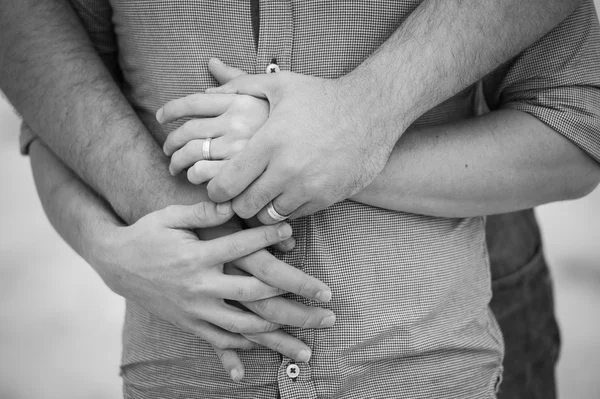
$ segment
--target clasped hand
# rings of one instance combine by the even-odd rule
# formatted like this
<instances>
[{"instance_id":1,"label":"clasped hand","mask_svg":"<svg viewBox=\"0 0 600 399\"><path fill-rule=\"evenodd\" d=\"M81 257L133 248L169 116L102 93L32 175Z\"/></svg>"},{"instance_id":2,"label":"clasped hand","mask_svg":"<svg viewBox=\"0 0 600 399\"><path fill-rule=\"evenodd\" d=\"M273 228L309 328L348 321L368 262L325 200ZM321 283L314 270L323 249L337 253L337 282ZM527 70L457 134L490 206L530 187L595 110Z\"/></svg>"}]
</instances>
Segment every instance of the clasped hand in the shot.
<instances>
[{"instance_id":1,"label":"clasped hand","mask_svg":"<svg viewBox=\"0 0 600 399\"><path fill-rule=\"evenodd\" d=\"M339 80L327 80L288 72L266 75L247 75L214 59L209 64L209 69L223 86L207 90L205 94L196 94L169 102L157 112L157 119L162 123L171 122L184 117L204 117L190 120L169 135L164 148L166 155L172 155L171 170L175 175L188 167L188 179L195 184L206 182L210 198L217 203L231 200L235 213L245 219L255 216L264 224L276 223L265 210L270 200L279 214L294 218L314 213L355 194L368 185L382 171L398 136L385 134L368 118L363 117L363 110L350 88ZM211 137L211 160L202 160L202 142Z\"/></svg>"},{"instance_id":2,"label":"clasped hand","mask_svg":"<svg viewBox=\"0 0 600 399\"><path fill-rule=\"evenodd\" d=\"M197 335L213 345L225 368L236 382L243 378L244 368L234 349L249 349L261 344L299 361L309 361L310 349L301 341L279 330L280 325L314 328L331 327L335 321L334 313L325 309L307 306L278 296L286 292L292 292L311 300L326 302L332 297L329 288L320 281L273 257L264 248L288 239L292 233L291 227L286 224L259 227L240 231L208 241L201 241L192 230L223 225L234 215L230 203L215 204L209 201L190 206L175 205L147 215L131 226L117 227L102 234L104 241L94 247L93 262L102 263L102 270L117 270L118 280L109 285L116 292L141 305L148 311L190 333ZM225 274L225 263L235 275ZM238 301L242 308L231 305L228 301Z\"/></svg>"}]
</instances>

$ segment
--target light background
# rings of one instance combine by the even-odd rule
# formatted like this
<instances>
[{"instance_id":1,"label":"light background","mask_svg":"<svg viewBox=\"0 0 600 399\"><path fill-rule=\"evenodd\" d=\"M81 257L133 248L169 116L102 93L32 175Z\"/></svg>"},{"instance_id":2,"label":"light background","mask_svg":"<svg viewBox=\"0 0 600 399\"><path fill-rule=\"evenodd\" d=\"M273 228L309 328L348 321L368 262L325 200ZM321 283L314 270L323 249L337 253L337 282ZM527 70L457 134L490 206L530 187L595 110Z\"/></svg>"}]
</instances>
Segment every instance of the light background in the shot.
<instances>
[{"instance_id":1,"label":"light background","mask_svg":"<svg viewBox=\"0 0 600 399\"><path fill-rule=\"evenodd\" d=\"M55 232L45 217L36 193L27 158L18 154L18 117L0 96L0 399L108 399L121 397L119 369L123 301L106 287L92 269L69 248ZM600 393L600 188L585 198L575 201L551 204L537 209L542 228L548 261L554 275L558 317L562 332L563 345L558 372L560 398L568 399L599 399ZM600 0L596 0L596 6L600 8Z\"/></svg>"}]
</instances>

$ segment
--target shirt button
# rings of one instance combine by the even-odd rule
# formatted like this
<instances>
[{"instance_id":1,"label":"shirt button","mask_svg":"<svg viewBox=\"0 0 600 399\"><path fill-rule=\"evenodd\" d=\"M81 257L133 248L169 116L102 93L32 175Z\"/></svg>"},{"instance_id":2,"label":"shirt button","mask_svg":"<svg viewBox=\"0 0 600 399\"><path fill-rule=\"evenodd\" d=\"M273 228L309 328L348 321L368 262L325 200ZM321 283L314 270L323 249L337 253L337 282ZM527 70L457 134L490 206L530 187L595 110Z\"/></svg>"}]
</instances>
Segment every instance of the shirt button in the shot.
<instances>
[{"instance_id":1,"label":"shirt button","mask_svg":"<svg viewBox=\"0 0 600 399\"><path fill-rule=\"evenodd\" d=\"M277 64L273 63L272 63L267 66L266 71L267 74L278 73L280 70L279 66Z\"/></svg>"},{"instance_id":2,"label":"shirt button","mask_svg":"<svg viewBox=\"0 0 600 399\"><path fill-rule=\"evenodd\" d=\"M294 378L297 378L299 376L300 372L299 366L295 364L291 364L287 366L286 373L288 377L296 379Z\"/></svg>"}]
</instances>

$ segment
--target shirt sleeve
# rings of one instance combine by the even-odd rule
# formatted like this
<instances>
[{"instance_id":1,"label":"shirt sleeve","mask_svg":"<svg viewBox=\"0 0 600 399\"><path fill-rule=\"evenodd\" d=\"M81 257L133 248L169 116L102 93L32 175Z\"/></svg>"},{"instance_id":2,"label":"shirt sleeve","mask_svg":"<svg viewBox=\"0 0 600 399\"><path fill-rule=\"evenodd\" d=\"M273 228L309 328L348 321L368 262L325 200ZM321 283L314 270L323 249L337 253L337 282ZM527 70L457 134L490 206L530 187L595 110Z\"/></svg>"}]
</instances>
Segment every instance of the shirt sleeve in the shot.
<instances>
[{"instance_id":1,"label":"shirt sleeve","mask_svg":"<svg viewBox=\"0 0 600 399\"><path fill-rule=\"evenodd\" d=\"M600 163L600 28L593 0L587 0L557 27L512 60L501 67L485 78L483 82L484 92L490 109L514 109L529 113L545 123L581 148Z\"/></svg>"},{"instance_id":2,"label":"shirt sleeve","mask_svg":"<svg viewBox=\"0 0 600 399\"><path fill-rule=\"evenodd\" d=\"M109 0L68 0L81 21L102 61L117 83L121 85L122 81L122 77L118 62L118 48L112 22L112 9ZM36 133L24 122L21 124L20 137L20 150L23 155L27 155L29 146L37 137Z\"/></svg>"}]
</instances>

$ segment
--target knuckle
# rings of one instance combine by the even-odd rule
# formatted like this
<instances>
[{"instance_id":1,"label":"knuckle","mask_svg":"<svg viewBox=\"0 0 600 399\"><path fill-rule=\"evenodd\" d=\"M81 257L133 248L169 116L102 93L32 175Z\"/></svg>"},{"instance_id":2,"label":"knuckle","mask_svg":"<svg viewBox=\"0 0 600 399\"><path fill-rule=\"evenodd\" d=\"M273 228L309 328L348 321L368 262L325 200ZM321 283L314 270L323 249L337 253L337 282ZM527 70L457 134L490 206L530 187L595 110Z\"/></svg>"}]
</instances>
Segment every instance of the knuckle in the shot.
<instances>
[{"instance_id":1,"label":"knuckle","mask_svg":"<svg viewBox=\"0 0 600 399\"><path fill-rule=\"evenodd\" d=\"M240 286L236 288L235 292L237 297L239 301L245 301L250 295L250 293L243 287Z\"/></svg>"},{"instance_id":2,"label":"knuckle","mask_svg":"<svg viewBox=\"0 0 600 399\"><path fill-rule=\"evenodd\" d=\"M257 267L257 271L256 273L258 277L262 280L264 280L270 277L273 271L274 267L274 265L270 262L265 260L265 261L260 262Z\"/></svg>"},{"instance_id":3,"label":"knuckle","mask_svg":"<svg viewBox=\"0 0 600 399\"><path fill-rule=\"evenodd\" d=\"M301 280L298 286L298 289L297 294L304 296L304 295L309 293L309 283L306 279L302 279L304 280Z\"/></svg>"},{"instance_id":4,"label":"knuckle","mask_svg":"<svg viewBox=\"0 0 600 399\"><path fill-rule=\"evenodd\" d=\"M239 153L243 151L246 145L248 140L244 139L240 139L231 143L230 147L233 154L234 155Z\"/></svg>"},{"instance_id":5,"label":"knuckle","mask_svg":"<svg viewBox=\"0 0 600 399\"><path fill-rule=\"evenodd\" d=\"M301 328L305 328L309 327L310 321L311 321L311 317L309 313L308 312L304 312L302 315L302 317L300 325Z\"/></svg>"},{"instance_id":6,"label":"knuckle","mask_svg":"<svg viewBox=\"0 0 600 399\"><path fill-rule=\"evenodd\" d=\"M229 245L229 249L232 254L236 254L245 253L246 251L246 245L243 241L235 239L235 240L230 241Z\"/></svg>"},{"instance_id":7,"label":"knuckle","mask_svg":"<svg viewBox=\"0 0 600 399\"><path fill-rule=\"evenodd\" d=\"M213 337L210 342L215 348L223 350L228 349L231 347L229 340L226 338L224 334L223 334L216 337ZM221 352L222 353L217 353L219 356L219 358L222 358L223 353Z\"/></svg>"},{"instance_id":8,"label":"knuckle","mask_svg":"<svg viewBox=\"0 0 600 399\"><path fill-rule=\"evenodd\" d=\"M241 332L239 324L235 319L231 318L232 319L227 319L223 321L223 325L225 330L235 333L237 333Z\"/></svg>"},{"instance_id":9,"label":"knuckle","mask_svg":"<svg viewBox=\"0 0 600 399\"><path fill-rule=\"evenodd\" d=\"M214 179L208 187L210 197L216 196L219 197L223 196L228 200L234 197L234 188L229 185L221 179L218 180Z\"/></svg>"},{"instance_id":10,"label":"knuckle","mask_svg":"<svg viewBox=\"0 0 600 399\"><path fill-rule=\"evenodd\" d=\"M236 135L245 137L248 136L250 129L247 121L242 117L237 115L231 117L229 123L229 131L236 134Z\"/></svg>"},{"instance_id":11,"label":"knuckle","mask_svg":"<svg viewBox=\"0 0 600 399\"><path fill-rule=\"evenodd\" d=\"M193 184L200 184L206 181L207 177L204 169L201 165L200 163L196 163L196 164L189 168L187 172L187 176L189 181Z\"/></svg>"},{"instance_id":12,"label":"knuckle","mask_svg":"<svg viewBox=\"0 0 600 399\"><path fill-rule=\"evenodd\" d=\"M271 320L274 317L275 313L273 309L270 305L270 301L266 300L263 300L255 302L254 306L256 313L267 319Z\"/></svg>"},{"instance_id":13,"label":"knuckle","mask_svg":"<svg viewBox=\"0 0 600 399\"><path fill-rule=\"evenodd\" d=\"M211 217L212 213L208 211L207 206L207 202L203 201L199 203L194 205L192 209L193 209L193 213L195 218L200 221L205 221Z\"/></svg>"}]
</instances>

